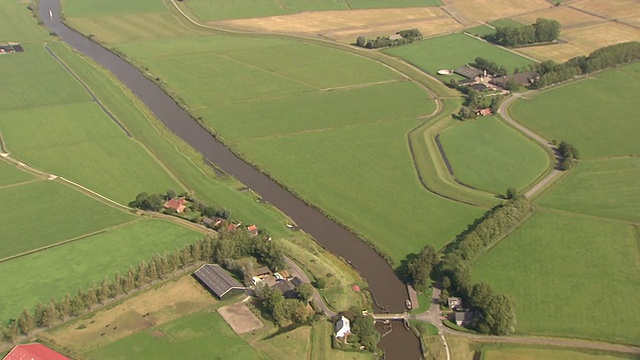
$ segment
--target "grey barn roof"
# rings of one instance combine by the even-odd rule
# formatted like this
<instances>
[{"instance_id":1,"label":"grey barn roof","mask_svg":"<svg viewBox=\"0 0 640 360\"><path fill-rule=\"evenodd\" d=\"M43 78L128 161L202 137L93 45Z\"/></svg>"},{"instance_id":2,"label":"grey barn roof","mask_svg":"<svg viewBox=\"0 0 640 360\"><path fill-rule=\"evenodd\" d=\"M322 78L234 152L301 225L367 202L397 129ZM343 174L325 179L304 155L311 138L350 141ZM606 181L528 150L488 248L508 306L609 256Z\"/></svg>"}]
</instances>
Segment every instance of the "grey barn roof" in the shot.
<instances>
[{"instance_id":1,"label":"grey barn roof","mask_svg":"<svg viewBox=\"0 0 640 360\"><path fill-rule=\"evenodd\" d=\"M466 65L453 70L455 71L453 72L469 79L473 79L481 75L482 71L476 68Z\"/></svg>"},{"instance_id":2,"label":"grey barn roof","mask_svg":"<svg viewBox=\"0 0 640 360\"><path fill-rule=\"evenodd\" d=\"M194 272L194 276L205 286L216 295L221 298L233 289L241 290L245 288L227 272L218 265L210 264L205 264Z\"/></svg>"}]
</instances>

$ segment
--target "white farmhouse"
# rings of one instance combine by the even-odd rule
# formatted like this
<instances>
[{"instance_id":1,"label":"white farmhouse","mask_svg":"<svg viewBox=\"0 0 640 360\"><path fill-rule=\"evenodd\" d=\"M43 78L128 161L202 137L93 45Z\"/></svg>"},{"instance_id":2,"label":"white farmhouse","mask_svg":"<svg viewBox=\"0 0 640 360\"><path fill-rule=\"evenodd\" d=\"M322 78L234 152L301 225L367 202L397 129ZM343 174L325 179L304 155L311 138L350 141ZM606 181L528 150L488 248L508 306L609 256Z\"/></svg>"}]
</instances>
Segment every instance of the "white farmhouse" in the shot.
<instances>
[{"instance_id":1,"label":"white farmhouse","mask_svg":"<svg viewBox=\"0 0 640 360\"><path fill-rule=\"evenodd\" d=\"M341 316L341 318L336 322L335 327L335 337L338 338L343 338L350 334L350 322L348 319L343 316Z\"/></svg>"}]
</instances>

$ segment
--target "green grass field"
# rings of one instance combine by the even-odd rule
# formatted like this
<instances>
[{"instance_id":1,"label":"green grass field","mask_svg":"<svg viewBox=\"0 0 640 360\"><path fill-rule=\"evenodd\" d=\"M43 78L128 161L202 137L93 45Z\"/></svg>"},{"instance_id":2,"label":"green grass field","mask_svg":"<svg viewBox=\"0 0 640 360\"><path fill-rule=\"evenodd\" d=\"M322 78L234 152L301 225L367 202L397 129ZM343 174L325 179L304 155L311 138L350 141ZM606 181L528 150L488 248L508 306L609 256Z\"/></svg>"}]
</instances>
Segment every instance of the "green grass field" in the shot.
<instances>
[{"instance_id":1,"label":"green grass field","mask_svg":"<svg viewBox=\"0 0 640 360\"><path fill-rule=\"evenodd\" d=\"M640 102L636 101L636 95L640 90L640 63L636 63L606 71L584 80L553 88L533 96L533 100L518 100L510 109L512 117L546 138L568 141L580 151L580 156L587 159L599 157L620 156L640 153L640 143L637 136L640 132L640 124L632 114L640 112Z\"/></svg>"},{"instance_id":2,"label":"green grass field","mask_svg":"<svg viewBox=\"0 0 640 360\"><path fill-rule=\"evenodd\" d=\"M523 25L519 22L509 18L505 18L496 20L488 22L490 25L497 28L497 27L510 28L515 27L519 27Z\"/></svg>"},{"instance_id":3,"label":"green grass field","mask_svg":"<svg viewBox=\"0 0 640 360\"><path fill-rule=\"evenodd\" d=\"M638 179L640 179L640 159L636 157L595 161L586 161L580 162L577 168L570 173L568 177L543 196L537 203L541 206L573 212L636 222L640 222L640 191L638 191Z\"/></svg>"},{"instance_id":4,"label":"green grass field","mask_svg":"<svg viewBox=\"0 0 640 360\"><path fill-rule=\"evenodd\" d=\"M476 36L478 36L482 37L482 36L494 34L496 32L495 29L485 25L480 25L478 26L466 29L465 28L465 32L467 32Z\"/></svg>"},{"instance_id":5,"label":"green grass field","mask_svg":"<svg viewBox=\"0 0 640 360\"><path fill-rule=\"evenodd\" d=\"M133 13L149 13L166 12L166 6L162 1L154 0L138 0L134 1L120 0L109 0L107 1L101 0L99 1L65 1L64 6L64 11L67 17L78 17L104 15L125 15Z\"/></svg>"},{"instance_id":6,"label":"green grass field","mask_svg":"<svg viewBox=\"0 0 640 360\"><path fill-rule=\"evenodd\" d=\"M406 141L407 133L419 123L415 120L409 119L385 123L363 125L282 137L247 141L238 144L238 148L250 158L276 174L285 183L371 240L396 260L402 259L408 253L417 252L427 243L441 246L452 239L457 233L481 214L482 210L446 200L433 194L422 187L416 176Z\"/></svg>"},{"instance_id":7,"label":"green grass field","mask_svg":"<svg viewBox=\"0 0 640 360\"><path fill-rule=\"evenodd\" d=\"M632 226L616 222L598 221L579 216L565 216L538 211L520 228L493 248L473 265L473 282L480 281L490 283L497 292L511 295L516 299L517 332L523 334L575 337L640 345L640 308L629 305L640 297L640 256L637 245L638 233Z\"/></svg>"},{"instance_id":8,"label":"green grass field","mask_svg":"<svg viewBox=\"0 0 640 360\"><path fill-rule=\"evenodd\" d=\"M528 66L532 61L520 56L507 51L496 46L463 34L453 34L420 41L409 45L390 48L384 51L388 54L402 58L432 74L436 74L439 69L455 69L468 63L473 63L476 57L481 57L506 67L510 71L517 67L519 68ZM444 81L448 81L448 76L437 76Z\"/></svg>"},{"instance_id":9,"label":"green grass field","mask_svg":"<svg viewBox=\"0 0 640 360\"><path fill-rule=\"evenodd\" d=\"M440 1L436 0L399 0L395 1L385 0L352 0L348 1L342 0L283 0L279 1L269 0L252 0L248 2L239 2L229 3L222 0L195 0L185 3L201 20L206 21L229 19L248 18L291 14L307 11L345 10L354 9L381 8L413 7L426 6L435 6L440 5Z\"/></svg>"},{"instance_id":10,"label":"green grass field","mask_svg":"<svg viewBox=\"0 0 640 360\"><path fill-rule=\"evenodd\" d=\"M3 279L12 279L4 282L0 290L0 296L3 300L0 309L0 319L4 320L18 316L24 305L32 309L38 301L46 302L53 298L60 299L67 293L75 294L80 286L87 288L93 280L98 283L106 276L113 276L118 271L124 274L131 264L136 265L141 261L148 261L153 254L172 251L196 240L202 235L184 227L160 220L148 220L137 222L77 241L0 263L0 271L3 275ZM49 215L42 218L54 218Z\"/></svg>"},{"instance_id":11,"label":"green grass field","mask_svg":"<svg viewBox=\"0 0 640 360\"><path fill-rule=\"evenodd\" d=\"M487 348L483 348L482 355L482 360L535 360L539 359L552 360L610 360L635 359L634 355L612 355L594 352L592 353L566 349L554 348L546 348L504 346L506 347Z\"/></svg>"},{"instance_id":12,"label":"green grass field","mask_svg":"<svg viewBox=\"0 0 640 360\"><path fill-rule=\"evenodd\" d=\"M372 359L371 353L366 352L362 353L354 352L347 352L333 349L331 343L331 334L333 330L333 324L328 321L319 321L314 324L311 333L311 359L316 360L357 360Z\"/></svg>"},{"instance_id":13,"label":"green grass field","mask_svg":"<svg viewBox=\"0 0 640 360\"><path fill-rule=\"evenodd\" d=\"M188 353L189 357L193 357L205 359L217 358L222 359L269 359L267 356L251 347L246 341L236 335L215 311L205 311L181 318L157 327L152 327L144 332L140 332L93 351L87 354L91 359L127 359L133 357L140 359L152 359L167 358L178 359L183 358Z\"/></svg>"},{"instance_id":14,"label":"green grass field","mask_svg":"<svg viewBox=\"0 0 640 360\"><path fill-rule=\"evenodd\" d=\"M456 178L462 182L471 186L498 194L504 194L509 186L521 190L546 171L549 164L549 159L544 150L494 117L482 117L472 121L468 121L444 131L440 137L445 153L453 168Z\"/></svg>"},{"instance_id":15,"label":"green grass field","mask_svg":"<svg viewBox=\"0 0 640 360\"><path fill-rule=\"evenodd\" d=\"M124 211L108 206L57 181L50 181L43 180L8 188L0 188L0 196L3 200L0 209L2 216L2 236L0 242L0 259L80 236L134 220L134 216Z\"/></svg>"},{"instance_id":16,"label":"green grass field","mask_svg":"<svg viewBox=\"0 0 640 360\"><path fill-rule=\"evenodd\" d=\"M36 176L32 174L25 171L19 170L16 166L5 161L0 160L0 188L7 185L15 184L25 182L36 179Z\"/></svg>"},{"instance_id":17,"label":"green grass field","mask_svg":"<svg viewBox=\"0 0 640 360\"><path fill-rule=\"evenodd\" d=\"M0 32L3 38L2 42L10 41L23 43L37 42L47 38L47 32L41 27L37 26L36 20L26 6L29 3L21 0L9 0L0 3L0 14L2 14L2 20L0 23ZM9 75L8 72L3 72L3 77ZM1 64L4 59L0 59ZM8 56L0 56L4 58ZM5 88L4 83L2 88Z\"/></svg>"}]
</instances>

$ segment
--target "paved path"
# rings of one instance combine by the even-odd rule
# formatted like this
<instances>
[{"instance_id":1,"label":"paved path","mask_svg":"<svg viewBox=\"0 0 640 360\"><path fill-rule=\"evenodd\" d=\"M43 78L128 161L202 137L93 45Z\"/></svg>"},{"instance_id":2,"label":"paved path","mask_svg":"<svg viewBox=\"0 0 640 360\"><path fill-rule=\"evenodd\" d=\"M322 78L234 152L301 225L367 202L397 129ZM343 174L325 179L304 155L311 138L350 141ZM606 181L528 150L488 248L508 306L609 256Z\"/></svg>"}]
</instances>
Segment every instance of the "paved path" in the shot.
<instances>
[{"instance_id":1,"label":"paved path","mask_svg":"<svg viewBox=\"0 0 640 360\"><path fill-rule=\"evenodd\" d=\"M532 90L522 93L515 93L503 102L498 110L498 112L505 121L525 134L544 146L550 149L555 156L556 163L552 172L542 179L525 194L529 199L537 193L550 182L558 176L562 174L562 171L558 170L558 165L560 165L561 159L558 153L558 149L550 143L550 142L539 135L516 121L511 117L508 111L509 106L518 99L524 96L537 92L537 90Z\"/></svg>"},{"instance_id":2,"label":"paved path","mask_svg":"<svg viewBox=\"0 0 640 360\"><path fill-rule=\"evenodd\" d=\"M337 313L328 308L322 297L319 293L317 289L314 288L313 299L315 303L327 316L332 317L336 316ZM285 261L288 266L295 271L297 276L298 276L306 283L310 284L311 282L309 278L303 270L293 261L289 258L285 256Z\"/></svg>"}]
</instances>

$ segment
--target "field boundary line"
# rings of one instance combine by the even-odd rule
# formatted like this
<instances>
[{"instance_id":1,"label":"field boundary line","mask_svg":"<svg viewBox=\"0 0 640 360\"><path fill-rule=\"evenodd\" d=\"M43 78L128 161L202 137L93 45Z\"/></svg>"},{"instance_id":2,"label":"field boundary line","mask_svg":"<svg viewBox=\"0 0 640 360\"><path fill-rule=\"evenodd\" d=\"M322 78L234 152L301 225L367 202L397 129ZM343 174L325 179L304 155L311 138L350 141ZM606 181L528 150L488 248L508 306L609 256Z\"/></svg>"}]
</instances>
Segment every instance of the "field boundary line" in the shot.
<instances>
[{"instance_id":1,"label":"field boundary line","mask_svg":"<svg viewBox=\"0 0 640 360\"><path fill-rule=\"evenodd\" d=\"M632 226L640 226L640 221L627 220L623 219L607 217L605 216L595 215L565 210L555 208L546 206L536 206L536 209L542 212L551 214L555 214L563 216L576 217L595 220L608 222L619 223Z\"/></svg>"},{"instance_id":2,"label":"field boundary line","mask_svg":"<svg viewBox=\"0 0 640 360\"><path fill-rule=\"evenodd\" d=\"M27 185L31 183L42 181L45 179L40 179L36 178L36 179L29 180L21 182L9 184L4 185L0 186L0 190L9 188L18 187L23 185Z\"/></svg>"},{"instance_id":3,"label":"field boundary line","mask_svg":"<svg viewBox=\"0 0 640 360\"><path fill-rule=\"evenodd\" d=\"M139 218L123 223L88 233L69 239L64 240L56 243L51 244L38 248L14 255L4 258L0 259L0 263L6 262L11 260L29 255L40 252L45 250L63 245L97 235L108 232L108 231L128 226L134 223L140 222L147 219L142 218Z\"/></svg>"},{"instance_id":4,"label":"field boundary line","mask_svg":"<svg viewBox=\"0 0 640 360\"><path fill-rule=\"evenodd\" d=\"M321 92L328 91L335 91L355 89L362 88L370 87L391 83L406 81L408 81L408 79L401 80L399 79L396 79L392 80L388 80L375 82L358 84L335 87L325 88L320 89Z\"/></svg>"},{"instance_id":5,"label":"field boundary line","mask_svg":"<svg viewBox=\"0 0 640 360\"><path fill-rule=\"evenodd\" d=\"M125 205L119 203L86 187L67 179L63 177L58 177L60 180L80 189L84 192L93 195L93 197L97 197L106 202L119 208L129 211L133 210L133 209Z\"/></svg>"}]
</instances>

